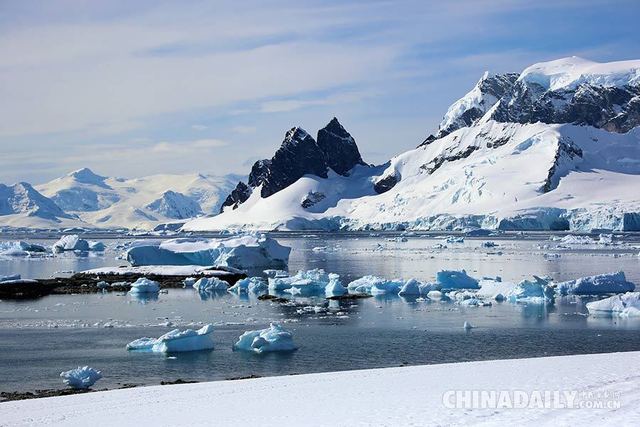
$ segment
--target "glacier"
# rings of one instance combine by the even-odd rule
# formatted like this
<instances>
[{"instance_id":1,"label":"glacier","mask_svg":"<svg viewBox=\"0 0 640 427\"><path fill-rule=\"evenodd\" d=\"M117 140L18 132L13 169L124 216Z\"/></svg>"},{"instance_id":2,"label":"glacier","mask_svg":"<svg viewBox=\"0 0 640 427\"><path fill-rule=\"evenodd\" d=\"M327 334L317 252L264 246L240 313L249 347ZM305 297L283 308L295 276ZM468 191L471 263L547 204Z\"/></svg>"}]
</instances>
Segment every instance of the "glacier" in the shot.
<instances>
[{"instance_id":1,"label":"glacier","mask_svg":"<svg viewBox=\"0 0 640 427\"><path fill-rule=\"evenodd\" d=\"M208 324L198 330L188 329L182 331L175 329L157 338L141 338L133 341L126 345L126 349L130 351L152 352L159 353L189 352L191 351L210 350L214 348L214 344L211 336L214 331L213 325Z\"/></svg>"},{"instance_id":2,"label":"glacier","mask_svg":"<svg viewBox=\"0 0 640 427\"><path fill-rule=\"evenodd\" d=\"M278 324L271 323L269 327L264 329L244 332L233 346L233 350L253 352L259 354L269 352L288 352L298 350L293 340L293 335Z\"/></svg>"}]
</instances>

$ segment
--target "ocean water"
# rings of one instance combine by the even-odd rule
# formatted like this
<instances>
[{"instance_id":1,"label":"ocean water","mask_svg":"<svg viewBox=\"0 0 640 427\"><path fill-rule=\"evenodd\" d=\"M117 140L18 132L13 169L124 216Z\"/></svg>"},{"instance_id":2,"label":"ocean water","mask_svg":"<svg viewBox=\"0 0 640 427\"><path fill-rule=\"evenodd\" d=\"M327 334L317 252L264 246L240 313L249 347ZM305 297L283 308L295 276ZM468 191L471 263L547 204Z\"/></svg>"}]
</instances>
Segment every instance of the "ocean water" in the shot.
<instances>
[{"instance_id":1,"label":"ocean water","mask_svg":"<svg viewBox=\"0 0 640 427\"><path fill-rule=\"evenodd\" d=\"M554 305L495 303L490 307L462 307L450 302L410 300L394 296L331 303L321 298L295 298L295 304L287 305L224 293L203 297L191 289L171 289L152 300L141 300L125 294L54 295L30 301L0 301L0 391L23 391L62 387L59 372L87 364L104 372L97 388L111 388L129 384L144 385L179 379L205 381L258 375L264 376L405 365L585 353L640 350L640 320L589 316L584 304L590 299L574 297L557 299ZM499 276L508 281L517 281L534 275L547 275L558 281L619 270L625 271L628 279L640 285L640 252L637 236L629 235L616 246L582 245L568 247L544 234L502 236L498 238L466 239L464 243L447 243L438 236L409 236L406 242L390 241L398 235L336 234L298 234L275 235L280 242L292 247L290 270L321 268L341 275L345 283L369 273L391 278L430 280L441 269L465 269L472 277ZM35 278L96 267L126 264L116 246L128 240L125 236L104 240L110 248L103 255L79 256L72 254L38 259L0 258L0 275L17 274ZM129 341L145 336L156 337L175 327L195 327L206 322L215 324L213 351L166 355L126 352L125 347ZM254 355L232 351L232 345L243 331L265 327L271 322L279 322L292 332L300 350L287 354ZM485 249L481 243L493 239L499 246ZM476 327L467 331L462 326L466 320ZM35 239L38 243L51 244L51 239ZM561 257L545 258L551 252ZM310 308L321 306L320 313Z\"/></svg>"}]
</instances>

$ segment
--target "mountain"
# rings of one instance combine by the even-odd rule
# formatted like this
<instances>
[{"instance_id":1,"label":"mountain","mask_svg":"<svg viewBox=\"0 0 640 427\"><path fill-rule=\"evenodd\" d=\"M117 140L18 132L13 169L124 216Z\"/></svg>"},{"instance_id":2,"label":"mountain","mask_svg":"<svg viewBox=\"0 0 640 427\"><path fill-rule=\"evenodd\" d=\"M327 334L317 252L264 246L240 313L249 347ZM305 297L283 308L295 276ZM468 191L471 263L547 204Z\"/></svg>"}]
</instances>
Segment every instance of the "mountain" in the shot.
<instances>
[{"instance_id":1,"label":"mountain","mask_svg":"<svg viewBox=\"0 0 640 427\"><path fill-rule=\"evenodd\" d=\"M229 206L235 209L249 198L255 188L260 188L260 197L266 198L278 192L294 183L305 175L312 175L327 179L329 170L346 177L355 165L365 165L354 139L334 117L324 128L318 131L317 141L302 128L295 127L286 132L284 140L279 148L271 159L259 160L253 166L249 175L248 185L241 181L223 203L221 211Z\"/></svg>"},{"instance_id":2,"label":"mountain","mask_svg":"<svg viewBox=\"0 0 640 427\"><path fill-rule=\"evenodd\" d=\"M5 225L18 227L29 226L33 224L43 225L52 224L64 224L69 225L77 221L77 217L66 213L52 200L44 196L35 189L29 183L21 182L11 186L0 184L0 224Z\"/></svg>"},{"instance_id":3,"label":"mountain","mask_svg":"<svg viewBox=\"0 0 640 427\"><path fill-rule=\"evenodd\" d=\"M499 75L485 74L473 89L450 107L437 131L416 148L393 158L385 165L368 167L356 162L348 174L306 169L300 178L296 172L281 181L276 192L263 192L265 181L250 182L235 210L228 209L216 217L196 219L185 224L183 230L216 230L233 228L284 229L374 229L461 230L471 228L559 230L640 230L640 104L640 61L598 63L573 57L532 65L522 72ZM275 167L272 160L253 165L261 177ZM298 144L312 147L307 132Z\"/></svg>"},{"instance_id":4,"label":"mountain","mask_svg":"<svg viewBox=\"0 0 640 427\"><path fill-rule=\"evenodd\" d=\"M44 184L37 186L38 190L48 197L67 213L75 214L83 221L90 225L102 228L133 228L150 229L159 224L186 220L207 213L217 213L226 194L230 192L239 177L235 175L221 177L197 174L175 175L158 175L132 179L115 178L100 176L89 169L83 168Z\"/></svg>"}]
</instances>

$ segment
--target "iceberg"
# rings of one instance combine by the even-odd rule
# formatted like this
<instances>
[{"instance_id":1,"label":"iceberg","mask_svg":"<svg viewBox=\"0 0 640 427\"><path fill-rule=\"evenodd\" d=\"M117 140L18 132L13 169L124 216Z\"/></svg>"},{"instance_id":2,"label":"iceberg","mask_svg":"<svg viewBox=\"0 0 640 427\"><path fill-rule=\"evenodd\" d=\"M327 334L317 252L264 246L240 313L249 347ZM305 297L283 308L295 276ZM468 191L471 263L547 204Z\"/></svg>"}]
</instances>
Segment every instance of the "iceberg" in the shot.
<instances>
[{"instance_id":1,"label":"iceberg","mask_svg":"<svg viewBox=\"0 0 640 427\"><path fill-rule=\"evenodd\" d=\"M446 290L453 289L479 289L479 281L467 275L465 270L458 271L452 270L444 270L437 273L436 277L436 281L440 284L442 289Z\"/></svg>"},{"instance_id":2,"label":"iceberg","mask_svg":"<svg viewBox=\"0 0 640 427\"><path fill-rule=\"evenodd\" d=\"M249 293L259 294L264 293L268 291L268 285L265 279L258 277L251 277L239 280L232 286L227 290L238 294Z\"/></svg>"},{"instance_id":3,"label":"iceberg","mask_svg":"<svg viewBox=\"0 0 640 427\"><path fill-rule=\"evenodd\" d=\"M0 256L25 257L36 255L41 255L46 253L47 251L45 247L40 245L30 243L23 241L5 241L0 243Z\"/></svg>"},{"instance_id":4,"label":"iceberg","mask_svg":"<svg viewBox=\"0 0 640 427\"><path fill-rule=\"evenodd\" d=\"M348 288L344 287L339 279L339 275L332 273L329 276L329 282L325 288L325 296L328 298L336 296L340 296L344 295L348 293Z\"/></svg>"},{"instance_id":5,"label":"iceberg","mask_svg":"<svg viewBox=\"0 0 640 427\"><path fill-rule=\"evenodd\" d=\"M52 248L53 252L58 253L68 251L80 251L84 252L89 251L105 251L105 246L102 242L89 241L82 239L77 235L67 235L60 238L57 242L53 244Z\"/></svg>"},{"instance_id":6,"label":"iceberg","mask_svg":"<svg viewBox=\"0 0 640 427\"><path fill-rule=\"evenodd\" d=\"M87 389L93 385L102 378L101 372L87 366L80 367L64 372L60 372L60 377L62 377L65 384L75 389Z\"/></svg>"},{"instance_id":7,"label":"iceberg","mask_svg":"<svg viewBox=\"0 0 640 427\"><path fill-rule=\"evenodd\" d=\"M306 296L324 292L326 287L330 281L331 274L327 274L323 269L313 269L299 272L293 276L288 276L282 277L282 273L276 273L276 277L269 278L269 292L286 292L295 295L304 295Z\"/></svg>"},{"instance_id":8,"label":"iceberg","mask_svg":"<svg viewBox=\"0 0 640 427\"><path fill-rule=\"evenodd\" d=\"M549 285L549 280L534 276L534 281L524 280L517 284L512 290L508 292L506 296L509 301L513 303L522 302L537 303L539 304L549 302L553 302L555 291L553 287Z\"/></svg>"},{"instance_id":9,"label":"iceberg","mask_svg":"<svg viewBox=\"0 0 640 427\"><path fill-rule=\"evenodd\" d=\"M131 284L131 288L129 292L132 294L151 294L158 293L160 289L159 283L158 282L142 277L144 278L140 278L135 282Z\"/></svg>"},{"instance_id":10,"label":"iceberg","mask_svg":"<svg viewBox=\"0 0 640 427\"><path fill-rule=\"evenodd\" d=\"M359 293L375 295L394 294L398 293L403 284L400 280L389 280L376 276L368 275L350 282L347 286L348 291L352 293Z\"/></svg>"},{"instance_id":11,"label":"iceberg","mask_svg":"<svg viewBox=\"0 0 640 427\"><path fill-rule=\"evenodd\" d=\"M261 235L245 235L221 240L213 239L201 239L181 238L152 243L142 242L130 248L125 256L132 266L155 265L192 265L228 267L242 269L265 268L286 268L291 248L281 245L274 239Z\"/></svg>"},{"instance_id":12,"label":"iceberg","mask_svg":"<svg viewBox=\"0 0 640 427\"><path fill-rule=\"evenodd\" d=\"M0 277L0 283L5 282L11 282L20 281L21 279L21 275L19 274L13 274L15 275L1 276Z\"/></svg>"},{"instance_id":13,"label":"iceberg","mask_svg":"<svg viewBox=\"0 0 640 427\"><path fill-rule=\"evenodd\" d=\"M225 281L215 277L208 277L200 279L193 284L193 288L200 292L223 291L227 291L229 287L229 283Z\"/></svg>"},{"instance_id":14,"label":"iceberg","mask_svg":"<svg viewBox=\"0 0 640 427\"><path fill-rule=\"evenodd\" d=\"M277 352L285 352L297 350L297 347L293 341L293 335L288 331L283 329L281 325L272 323L269 328L258 330L244 332L233 346L233 350L247 351L256 353Z\"/></svg>"},{"instance_id":15,"label":"iceberg","mask_svg":"<svg viewBox=\"0 0 640 427\"><path fill-rule=\"evenodd\" d=\"M400 296L417 296L421 295L421 287L420 289L421 284L418 280L414 279L410 279L403 284L398 294Z\"/></svg>"},{"instance_id":16,"label":"iceberg","mask_svg":"<svg viewBox=\"0 0 640 427\"><path fill-rule=\"evenodd\" d=\"M628 292L628 293L616 295L597 301L587 303L586 306L590 314L599 314L612 315L624 317L636 317L640 316L640 292Z\"/></svg>"},{"instance_id":17,"label":"iceberg","mask_svg":"<svg viewBox=\"0 0 640 427\"><path fill-rule=\"evenodd\" d=\"M574 280L562 282L557 284L557 294L564 295L572 294L577 295L592 295L618 293L622 293L634 291L635 287L633 283L627 281L624 272L620 271L619 272L585 277Z\"/></svg>"},{"instance_id":18,"label":"iceberg","mask_svg":"<svg viewBox=\"0 0 640 427\"><path fill-rule=\"evenodd\" d=\"M182 331L175 329L157 338L148 338L146 337L135 340L126 345L126 349L130 351L165 353L182 352L205 350L210 350L214 348L214 344L211 335L214 330L213 325L209 324L198 330L188 329Z\"/></svg>"}]
</instances>

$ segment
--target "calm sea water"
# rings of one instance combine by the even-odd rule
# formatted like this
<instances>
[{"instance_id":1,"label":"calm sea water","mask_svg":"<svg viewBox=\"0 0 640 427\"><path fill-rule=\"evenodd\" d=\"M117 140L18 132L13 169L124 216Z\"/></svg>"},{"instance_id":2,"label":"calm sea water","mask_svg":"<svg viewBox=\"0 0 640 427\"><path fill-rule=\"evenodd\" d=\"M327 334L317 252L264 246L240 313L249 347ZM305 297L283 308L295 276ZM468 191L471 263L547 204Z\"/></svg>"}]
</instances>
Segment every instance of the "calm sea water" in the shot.
<instances>
[{"instance_id":1,"label":"calm sea water","mask_svg":"<svg viewBox=\"0 0 640 427\"><path fill-rule=\"evenodd\" d=\"M139 300L125 294L57 295L29 301L0 301L0 391L20 391L61 387L59 372L87 364L103 371L104 379L98 383L99 388L117 387L123 384L156 384L163 380L213 380L254 375L276 375L417 364L599 352L640 350L640 320L589 317L582 298L558 299L553 306L494 303L491 307L469 308L438 301L415 301L391 297L335 303L319 298L297 299L293 307L225 293L204 299L191 289L172 289L153 300ZM493 239L499 247L488 249L480 246L485 239L467 239L463 244L450 244L433 237L409 237L407 242L388 241L391 235L372 237L365 235L279 235L279 242L293 247L289 270L320 268L341 274L346 282L367 274L429 280L441 269L466 269L471 276L502 276L504 280L517 281L535 274L566 280L587 275L622 270L632 282L640 283L640 256L636 236L627 236L623 245L612 247L590 246L564 248L544 234ZM126 352L125 344L141 336L158 336L175 327L194 327L200 323L215 323L215 351L164 355ZM59 272L126 264L114 248L126 238L104 240L110 248L103 256L79 257L72 254L44 259L0 259L0 275L17 273L27 277L46 277ZM257 355L232 352L231 347L242 331L266 327L271 322L280 322L293 332L299 350L290 354ZM466 320L476 327L468 332L461 327ZM544 253L561 253L560 258L545 259ZM323 306L320 313L310 310L312 306ZM33 239L50 245L51 239Z\"/></svg>"}]
</instances>

